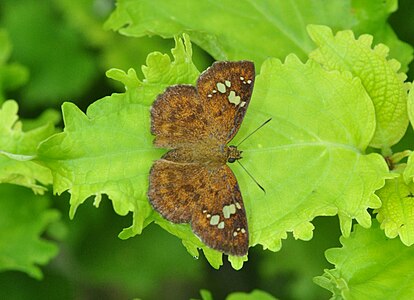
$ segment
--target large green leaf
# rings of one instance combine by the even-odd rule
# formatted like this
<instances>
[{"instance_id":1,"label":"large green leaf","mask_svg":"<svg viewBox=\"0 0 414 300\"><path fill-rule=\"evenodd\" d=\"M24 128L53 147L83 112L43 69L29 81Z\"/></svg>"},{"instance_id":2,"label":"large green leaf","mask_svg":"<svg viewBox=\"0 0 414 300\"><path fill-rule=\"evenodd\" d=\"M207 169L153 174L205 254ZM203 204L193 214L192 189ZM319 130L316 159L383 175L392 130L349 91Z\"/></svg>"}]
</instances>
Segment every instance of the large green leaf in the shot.
<instances>
[{"instance_id":1,"label":"large green leaf","mask_svg":"<svg viewBox=\"0 0 414 300\"><path fill-rule=\"evenodd\" d=\"M252 245L260 244L273 250L279 249L281 239L286 237L286 232L292 231L295 237L306 240L311 238L313 226L310 222L316 216L338 214L343 235L348 236L353 218L365 227L369 227L372 221L366 208L378 208L381 204L373 192L384 185L384 179L388 177L388 169L382 157L377 154L365 154L364 152L372 137L375 127L374 108L359 79L352 77L350 73L328 72L315 63L310 62L303 64L294 56L289 56L284 63L274 59L265 62L257 79L253 96L246 118L245 123L235 141L244 136L262 121L272 116L272 121L243 144L244 156L243 164L266 189L266 194L262 193L245 173L238 168L233 168L239 180L241 189L249 200L246 205L248 211Z\"/></svg>"},{"instance_id":2,"label":"large green leaf","mask_svg":"<svg viewBox=\"0 0 414 300\"><path fill-rule=\"evenodd\" d=\"M386 22L389 14L395 10L397 5L397 0L383 1L372 0L357 1L345 0L317 1L300 0L290 1L279 0L251 1L244 0L238 1L227 0L219 1L204 0L194 1L182 1L164 0L155 2L151 0L118 0L116 9L106 23L107 27L129 36L159 35L163 37L171 37L186 32L191 36L192 40L218 60L229 60L250 59L260 64L268 57L284 57L290 53L294 53L302 59L306 59L308 54L314 47L306 32L306 25L311 24L324 24L336 29L354 29L358 34L369 33L379 37L375 42L386 42L396 46L393 56L399 59L404 65L404 71L412 58L412 48L398 39L393 31Z\"/></svg>"},{"instance_id":3,"label":"large green leaf","mask_svg":"<svg viewBox=\"0 0 414 300\"><path fill-rule=\"evenodd\" d=\"M339 32L334 36L330 28L323 26L308 26L309 32L312 38L319 47L309 55L310 57L323 65L327 69L332 70L349 71L355 76L360 78L363 85L370 97L374 105L376 114L376 130L370 145L377 148L387 149L398 142L404 134L407 128L408 123L407 110L407 92L409 84L404 83L406 75L398 72L401 64L395 60L388 60L387 57L389 49L384 45L380 44L371 49L372 45L373 37L369 35L362 35L357 39L355 39L353 32L348 30Z\"/></svg>"},{"instance_id":4,"label":"large green leaf","mask_svg":"<svg viewBox=\"0 0 414 300\"><path fill-rule=\"evenodd\" d=\"M356 224L354 231L349 238L340 238L342 248L333 248L326 251L326 256L329 262L335 265L334 269L328 270L321 276L315 278L314 281L321 286L331 291L333 295L332 299L356 299L360 300L401 299L414 299L414 272L412 267L414 263L414 246L408 247L402 244L399 239L390 239L386 238L378 223L374 221L371 229L365 229Z\"/></svg>"},{"instance_id":5,"label":"large green leaf","mask_svg":"<svg viewBox=\"0 0 414 300\"><path fill-rule=\"evenodd\" d=\"M242 163L266 189L266 195L261 191L243 169L235 165L231 166L238 179L247 210L252 246L258 244L273 250L278 250L287 232L293 232L295 237L307 240L311 238L313 226L310 222L315 216L339 214L343 235L349 235L352 219L356 220L366 227L370 226L370 218L366 208L379 208L380 202L373 192L382 186L388 174L384 160L377 154L366 155L364 151L372 137L375 127L374 108L359 79L352 77L350 73L328 72L315 63L302 64L295 56L290 56L284 64L274 58L266 61L257 80L251 105L239 133L234 140L235 144L269 117L274 119L243 144L244 156ZM176 83L194 83L198 74L191 62L191 48L188 42L178 41L174 53L175 61L171 62L167 56L155 52L148 57L148 66L143 69L147 79L141 83L132 69L126 74L118 70L111 70L108 75L123 82L128 90L123 94L115 94L100 100L89 107L86 115L72 104L66 103L63 107L65 126L64 132L52 137L41 145L38 157L53 171L55 192L60 193L68 189L71 193L71 217L79 205L93 195L98 206L102 192L108 194L118 214L124 215L131 211L134 215L133 225L121 233L121 238L127 238L140 232L149 222L154 221L171 233L180 237L192 256L198 256L198 248L203 248L206 257L215 268L222 264L221 253L204 246L192 232L188 224L174 225L152 212L146 197L149 170L153 161L161 156L162 151L153 147L149 127L149 107L156 95L164 90L166 86ZM233 267L240 268L246 257L230 257Z\"/></svg>"}]
</instances>

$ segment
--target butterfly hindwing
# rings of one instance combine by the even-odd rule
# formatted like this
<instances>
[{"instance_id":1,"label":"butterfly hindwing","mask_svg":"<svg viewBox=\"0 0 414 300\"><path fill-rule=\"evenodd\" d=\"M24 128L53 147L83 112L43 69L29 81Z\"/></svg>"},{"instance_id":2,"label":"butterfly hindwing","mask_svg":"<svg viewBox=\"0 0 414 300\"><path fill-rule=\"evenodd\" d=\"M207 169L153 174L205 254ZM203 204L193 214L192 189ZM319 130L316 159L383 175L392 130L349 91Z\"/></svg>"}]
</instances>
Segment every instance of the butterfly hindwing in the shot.
<instances>
[{"instance_id":1,"label":"butterfly hindwing","mask_svg":"<svg viewBox=\"0 0 414 300\"><path fill-rule=\"evenodd\" d=\"M154 209L160 213L164 218L174 223L187 223L191 221L193 212L199 201L200 193L204 192L205 184L203 177L200 177L200 169L199 165L178 163L163 159L160 159L155 162L150 171L150 175L148 195L150 202Z\"/></svg>"},{"instance_id":2,"label":"butterfly hindwing","mask_svg":"<svg viewBox=\"0 0 414 300\"><path fill-rule=\"evenodd\" d=\"M178 163L162 159L155 162L150 173L150 185L148 195L152 206L166 219L175 223L190 223L195 234L209 247L231 255L246 255L248 247L248 235L247 220L243 202L236 178L228 166L224 165L217 169L210 169L201 164L187 163Z\"/></svg>"},{"instance_id":3,"label":"butterfly hindwing","mask_svg":"<svg viewBox=\"0 0 414 300\"><path fill-rule=\"evenodd\" d=\"M246 214L242 198L235 175L227 165L223 166L209 174L209 179L207 191L200 200L198 205L194 209L192 217L191 225L194 232L207 246L227 254L237 256L242 256L247 254L249 243L249 237ZM223 189L223 182L226 184Z\"/></svg>"}]
</instances>

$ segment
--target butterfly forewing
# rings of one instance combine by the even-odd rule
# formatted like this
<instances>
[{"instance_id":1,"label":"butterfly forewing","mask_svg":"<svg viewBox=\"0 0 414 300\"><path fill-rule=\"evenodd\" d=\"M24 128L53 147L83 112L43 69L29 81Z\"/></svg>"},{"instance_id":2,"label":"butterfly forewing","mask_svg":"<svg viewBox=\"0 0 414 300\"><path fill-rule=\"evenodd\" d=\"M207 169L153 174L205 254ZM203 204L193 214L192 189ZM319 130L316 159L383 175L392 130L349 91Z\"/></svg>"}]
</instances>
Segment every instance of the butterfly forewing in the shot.
<instances>
[{"instance_id":1,"label":"butterfly forewing","mask_svg":"<svg viewBox=\"0 0 414 300\"><path fill-rule=\"evenodd\" d=\"M196 143L204 138L208 135L206 120L198 97L196 87L188 85L176 85L168 87L164 93L159 95L152 105L151 112L151 133L157 136L154 141L155 145L161 147L174 148L191 143Z\"/></svg>"},{"instance_id":2,"label":"butterfly forewing","mask_svg":"<svg viewBox=\"0 0 414 300\"><path fill-rule=\"evenodd\" d=\"M210 127L210 132L214 132L217 138L225 143L231 140L238 130L244 117L246 111L249 104L253 89L255 76L254 63L247 61L241 61L237 62L216 62L211 67L201 74L197 82L197 90L205 115L208 120Z\"/></svg>"},{"instance_id":3,"label":"butterfly forewing","mask_svg":"<svg viewBox=\"0 0 414 300\"><path fill-rule=\"evenodd\" d=\"M164 93L159 95L152 105L151 112L151 133L157 136L153 144L160 147L177 148L201 141L208 137L217 144L226 144L237 133L249 104L254 84L255 71L253 63L248 61L238 62L217 62L201 74L197 82L197 88L189 85L177 85L168 87Z\"/></svg>"},{"instance_id":4,"label":"butterfly forewing","mask_svg":"<svg viewBox=\"0 0 414 300\"><path fill-rule=\"evenodd\" d=\"M150 172L148 197L153 208L169 221L176 223L190 223L195 234L209 247L231 255L247 255L249 241L247 219L242 198L236 178L226 163L229 157L229 149L226 145L238 131L250 101L253 88L255 72L253 63L246 61L238 62L217 62L199 76L196 87L185 85L171 86L155 100L151 110L151 131L156 137L153 143L157 146L172 149L159 160L155 162Z\"/></svg>"}]
</instances>

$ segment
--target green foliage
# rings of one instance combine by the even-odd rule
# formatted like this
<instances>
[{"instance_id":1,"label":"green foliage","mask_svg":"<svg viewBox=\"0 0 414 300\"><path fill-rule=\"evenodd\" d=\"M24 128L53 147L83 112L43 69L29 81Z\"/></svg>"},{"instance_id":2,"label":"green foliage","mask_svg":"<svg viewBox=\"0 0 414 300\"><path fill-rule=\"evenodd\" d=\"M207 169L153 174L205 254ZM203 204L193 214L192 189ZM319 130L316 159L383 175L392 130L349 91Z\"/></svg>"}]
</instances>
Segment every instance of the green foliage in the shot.
<instances>
[{"instance_id":1,"label":"green foliage","mask_svg":"<svg viewBox=\"0 0 414 300\"><path fill-rule=\"evenodd\" d=\"M375 128L374 108L360 81L348 73L328 72L315 63L302 64L295 56L289 56L284 64L276 60L266 60L256 81L256 87L250 108L239 135L244 136L258 125L258 121L273 117L274 121L245 143L244 150L246 161L245 165L262 183L267 189L266 196L251 183L247 174L238 168L234 169L243 191L258 201L246 201L252 245L260 244L272 250L279 250L282 240L290 230L296 238L308 240L312 237L313 225L309 222L318 215L339 215L343 234L349 235L353 217L365 227L369 227L371 218L365 209L381 207L374 191L384 185L385 178L389 177L385 161L377 154L364 155ZM69 189L71 193L71 218L77 207L91 195L95 195L95 206L99 205L102 193L107 194L112 201L116 212L122 216L130 211L134 213L133 225L120 234L123 239L141 232L144 226L154 220L164 228L183 239L184 244L193 256L198 256L197 247L203 248L207 258L214 267L218 268L222 263L220 254L203 246L186 225L172 225L156 215L151 215L151 209L146 199L147 177L152 161L160 157L160 151L152 148L148 119L148 105L166 86L175 83L195 83L194 66L186 63L191 56L190 45L177 40L172 63L166 55L154 54L148 58L148 66L142 69L146 77L145 83L136 78L135 72L131 70L126 74L114 69L108 74L126 84L126 93L104 98L90 106L86 116L68 102L63 107L65 130L42 144L39 150L39 159L51 169L54 175L54 188L57 194ZM290 168L303 170L294 177L284 181L285 173L274 171L282 166L282 170ZM229 258L235 268L240 268L244 259ZM290 190L299 182L294 196ZM292 96L285 92L290 89L296 91ZM191 79L178 74L193 74ZM175 75L177 82L167 81ZM128 160L140 162L136 164L127 164ZM274 211L270 216L264 211ZM276 186L274 182L286 182ZM110 159L111 165L104 164ZM271 168L264 169L265 164ZM126 120L137 120L130 123Z\"/></svg>"},{"instance_id":2,"label":"green foliage","mask_svg":"<svg viewBox=\"0 0 414 300\"><path fill-rule=\"evenodd\" d=\"M289 56L284 64L276 60L269 60L265 62L256 83L256 88L246 120L247 125L250 116L255 115L263 120L272 115L274 122L249 140L246 144L245 156L250 158L245 165L256 176L268 190L266 195L259 196L259 190L256 194L259 199L250 203L250 225L252 245L259 243L273 250L279 250L281 238L286 238L286 231L292 231L296 238L307 240L312 237L313 225L308 222L318 215L339 215L342 233L349 236L353 217L365 227L370 227L370 217L366 208L378 208L381 204L374 192L384 184L384 180L388 175L386 164L378 154L364 154L375 128L374 110L371 101L357 78L353 78L349 73L327 72L318 65L311 62L304 65L294 56ZM242 187L246 185L248 194L255 194L254 186L248 184L248 177L235 170ZM298 170L293 174L286 175L286 170ZM272 211L272 215L265 212Z\"/></svg>"},{"instance_id":3,"label":"green foliage","mask_svg":"<svg viewBox=\"0 0 414 300\"><path fill-rule=\"evenodd\" d=\"M232 293L226 297L226 300L276 300L276 298L265 292L260 290L253 290L252 292L248 293L238 292ZM212 295L209 291L205 290L201 290L200 292L201 298L203 300L212 300L214 299Z\"/></svg>"},{"instance_id":4,"label":"green foliage","mask_svg":"<svg viewBox=\"0 0 414 300\"><path fill-rule=\"evenodd\" d=\"M400 67L400 63L394 59L389 61L385 58L390 50L382 44L376 45L374 49L371 49L373 38L369 35L361 35L356 41L352 31L348 31L340 32L334 37L331 30L329 28L317 26L310 26L309 31L312 38L320 47L311 53L310 57L320 63L328 70L333 70L348 71L360 79L366 91L369 95L374 105L376 122L376 131L370 142L371 147L386 149L398 142L404 134L408 126L407 109L407 92L409 85L404 83L406 75L402 73L397 73Z\"/></svg>"},{"instance_id":5,"label":"green foliage","mask_svg":"<svg viewBox=\"0 0 414 300\"><path fill-rule=\"evenodd\" d=\"M248 300L252 299L263 300L276 300L276 298L265 292L260 290L254 290L250 293L246 293L238 292L230 294L226 299L227 300Z\"/></svg>"},{"instance_id":6,"label":"green foliage","mask_svg":"<svg viewBox=\"0 0 414 300\"><path fill-rule=\"evenodd\" d=\"M18 121L17 112L18 106L16 102L9 100L4 103L0 110L0 183L11 183L29 187L36 193L42 194L46 190L45 185L52 184L52 178L50 169L33 162L38 144L56 132L53 125L48 119L37 127L26 132L22 132L22 123Z\"/></svg>"},{"instance_id":7,"label":"green foliage","mask_svg":"<svg viewBox=\"0 0 414 300\"><path fill-rule=\"evenodd\" d=\"M387 180L386 185L377 192L377 194L382 200L382 206L377 211L377 218L381 225L381 229L384 229L386 236L390 238L400 237L402 243L408 246L414 245L414 208L412 204L413 203L414 183L411 182L407 184L404 181L402 176L401 176L392 180Z\"/></svg>"},{"instance_id":8,"label":"green foliage","mask_svg":"<svg viewBox=\"0 0 414 300\"><path fill-rule=\"evenodd\" d=\"M57 254L58 249L55 244L40 237L51 223L56 222L59 218L59 212L48 208L50 202L48 198L44 196L36 196L28 190L20 187L3 184L0 188L0 271L9 270L19 270L25 272L34 278L41 279L42 275L38 265L42 265L46 263Z\"/></svg>"},{"instance_id":9,"label":"green foliage","mask_svg":"<svg viewBox=\"0 0 414 300\"><path fill-rule=\"evenodd\" d=\"M161 157L165 150L153 148L150 130L150 107L157 95L173 84L194 84L209 60L191 41L217 60L249 59L255 62L257 75L251 103L239 132L232 143L236 144L271 116L273 120L243 143L243 165L266 190L265 195L239 165L231 165L242 192L247 212L251 247L251 257L228 257L233 269L257 265L258 276L276 276L284 272L294 272L295 282L285 299L318 298L318 293L306 293L311 277L322 272L323 263L313 255L335 245L337 232L333 232L310 251L300 250L301 241L313 240L317 217L338 215L337 222L323 225L341 233L342 247L327 250L326 257L335 266L314 281L333 293L333 299L412 298L413 283L411 267L414 238L414 213L412 208L414 171L414 156L411 143L400 144L401 138L412 142L412 131L406 131L409 123L414 124L414 92L405 75L412 58L412 47L398 39L387 19L397 8L397 1L304 1L149 1L120 0L104 26L118 33L103 31L101 26L110 10L105 1L54 0L45 5L39 2L7 0L2 8L0 39L0 183L0 204L0 270L20 270L36 278L43 277L38 266L45 264L58 253L55 245L39 238L45 231L53 237L62 236L57 212L49 207L49 196L36 196L31 193L44 194L52 183L54 194L70 193L69 215L75 224L81 218L83 223L66 237L71 249L63 257L71 266L67 274L77 270L86 276L64 275L81 285L88 281L104 285L111 281L135 296L148 295L167 277L202 280L199 260L201 248L209 264L218 270L223 264L222 254L205 246L192 232L188 224L172 224L153 211L147 200L148 174L153 161ZM45 107L89 93L97 99L109 91L94 82L104 69L122 91L90 103L84 114L82 105L66 102L62 105L63 131L55 129L61 117L55 110L32 111L33 107ZM121 221L114 225L104 217L94 219L92 210L79 206L92 196L101 213L108 197L117 216L132 216L132 224ZM232 293L226 299L275 299L250 285L250 293ZM28 81L28 69L31 77L21 91L21 101L7 100L9 93ZM171 57L153 50L167 51L171 42L160 38L176 38ZM262 248L282 252L286 246L290 249L277 260L274 253L263 254ZM94 223L107 224L111 230L95 230L89 225ZM202 290L201 299L213 299L216 293ZM191 256L183 256L183 247L173 247L180 240ZM176 264L182 269L179 276L171 275ZM85 257L76 261L73 257L76 251ZM123 225L117 242L112 239ZM18 120L18 108L24 117ZM137 248L145 252L135 254Z\"/></svg>"},{"instance_id":10,"label":"green foliage","mask_svg":"<svg viewBox=\"0 0 414 300\"><path fill-rule=\"evenodd\" d=\"M5 27L12 37L12 42L14 46L13 57L28 67L32 75L31 79L24 88L21 100L28 106L50 106L72 97L79 97L84 90L90 85L94 75L94 67L93 56L81 47L81 40L74 30L55 16L51 5L35 1L25 1L3 0L2 5L3 17L0 21L0 26Z\"/></svg>"},{"instance_id":11,"label":"green foliage","mask_svg":"<svg viewBox=\"0 0 414 300\"><path fill-rule=\"evenodd\" d=\"M26 68L21 65L17 63L8 64L7 62L10 57L12 49L8 34L5 30L0 30L0 105L5 99L4 93L9 90L12 90L17 88L26 82L28 78L28 73Z\"/></svg>"},{"instance_id":12,"label":"green foliage","mask_svg":"<svg viewBox=\"0 0 414 300\"><path fill-rule=\"evenodd\" d=\"M181 78L176 81L195 83L197 72L193 64L189 65L191 54L191 50L187 53L183 44L179 42L174 52L177 59L171 63L168 56L156 53L148 57L148 69L142 69L148 80L144 83L140 81L133 70L126 74L116 70L109 71L109 75L123 82L126 86L127 91L122 94L114 94L98 101L89 107L85 116L76 106L70 103L65 103L62 108L65 125L64 132L56 135L46 141L39 147L38 159L51 169L54 177L54 191L59 194L69 189L71 193L71 205L70 216L73 217L78 206L90 196L95 195L95 206L99 205L103 193L107 194L112 201L116 212L121 215L125 215L130 211L134 212L134 220L132 226L124 230L120 237L127 238L141 232L146 218L150 216L152 210L146 198L148 172L153 160L157 159L163 151L153 149L149 126L149 106L153 99L168 86L172 84L171 78ZM138 162L131 165L131 161ZM156 70L156 75L152 74ZM106 163L111 160L111 164Z\"/></svg>"},{"instance_id":13,"label":"green foliage","mask_svg":"<svg viewBox=\"0 0 414 300\"><path fill-rule=\"evenodd\" d=\"M259 66L268 56L282 58L293 52L302 59L306 59L308 53L315 47L306 32L306 24L323 24L337 29L352 28L357 34L370 33L376 37L375 43L383 41L390 45L395 45L395 52L393 56L403 63L403 70L407 70L407 64L412 60L412 48L398 39L386 20L391 12L395 11L398 0L382 1L373 0L365 1L336 0L330 1L314 1L310 5L308 0L286 1L264 1L256 2L227 0L223 1L176 1L168 0L155 4L150 0L139 1L129 0L119 0L115 11L106 22L106 27L118 31L124 35L138 37L145 35L159 35L163 37L171 37L184 32L188 33L193 41L208 52L217 60L230 60L249 59L255 61Z\"/></svg>"},{"instance_id":14,"label":"green foliage","mask_svg":"<svg viewBox=\"0 0 414 300\"><path fill-rule=\"evenodd\" d=\"M335 265L335 269L325 271L324 275L315 278L316 283L330 290L333 294L332 299L410 299L414 297L414 290L412 289L414 282L414 274L412 267L414 256L414 248L405 246L397 239L389 239L385 237L377 222L373 222L372 227L368 230L356 225L352 234L349 238L340 237L342 248L333 248L326 251L326 256L329 262Z\"/></svg>"}]
</instances>

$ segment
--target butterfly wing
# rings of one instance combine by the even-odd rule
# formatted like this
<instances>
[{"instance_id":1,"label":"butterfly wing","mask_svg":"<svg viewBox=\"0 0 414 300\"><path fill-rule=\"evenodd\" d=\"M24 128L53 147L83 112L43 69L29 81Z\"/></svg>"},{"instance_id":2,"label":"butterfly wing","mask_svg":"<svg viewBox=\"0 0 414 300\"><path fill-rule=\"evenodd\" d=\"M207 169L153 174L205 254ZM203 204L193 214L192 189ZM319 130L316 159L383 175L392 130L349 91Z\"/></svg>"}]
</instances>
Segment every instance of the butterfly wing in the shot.
<instances>
[{"instance_id":1,"label":"butterfly wing","mask_svg":"<svg viewBox=\"0 0 414 300\"><path fill-rule=\"evenodd\" d=\"M200 200L200 205L197 206L192 215L191 225L194 232L207 246L230 255L239 256L243 256L247 254L249 243L249 238L247 220L246 214L242 198L235 175L227 165L224 165L210 174L207 191Z\"/></svg>"},{"instance_id":2,"label":"butterfly wing","mask_svg":"<svg viewBox=\"0 0 414 300\"><path fill-rule=\"evenodd\" d=\"M168 87L164 93L159 95L152 105L151 112L151 133L156 136L154 143L157 147L176 148L182 148L208 139L210 144L223 145L232 139L239 129L249 103L253 89L255 73L254 64L248 61L240 61L238 62L217 62L200 75L196 87L188 85L177 85Z\"/></svg>"},{"instance_id":3,"label":"butterfly wing","mask_svg":"<svg viewBox=\"0 0 414 300\"><path fill-rule=\"evenodd\" d=\"M178 148L184 145L193 144L207 137L207 121L204 116L204 112L199 100L195 86L185 85L176 85L168 87L164 93L159 95L152 105L151 112L151 133L156 136L154 142L155 146L169 148Z\"/></svg>"},{"instance_id":4,"label":"butterfly wing","mask_svg":"<svg viewBox=\"0 0 414 300\"><path fill-rule=\"evenodd\" d=\"M240 61L236 62L217 62L201 74L197 82L197 90L199 99L209 126L209 132L214 134L218 140L225 144L232 139L237 132L241 124L249 104L253 89L255 77L255 71L254 64L249 61Z\"/></svg>"},{"instance_id":5,"label":"butterfly wing","mask_svg":"<svg viewBox=\"0 0 414 300\"><path fill-rule=\"evenodd\" d=\"M203 179L199 174L200 166L195 164L188 164L178 163L163 159L154 162L150 172L148 194L149 200L154 209L160 213L164 218L174 223L187 223L191 221L194 208L198 205L201 194L204 190L206 184Z\"/></svg>"},{"instance_id":6,"label":"butterfly wing","mask_svg":"<svg viewBox=\"0 0 414 300\"><path fill-rule=\"evenodd\" d=\"M190 223L194 232L207 246L228 254L241 256L247 254L249 237L248 238L247 220L242 198L235 176L227 165L214 169L209 169L204 164L186 163L179 163L162 159L155 162L150 173L150 185L148 195L152 206L166 219L175 223Z\"/></svg>"}]
</instances>

